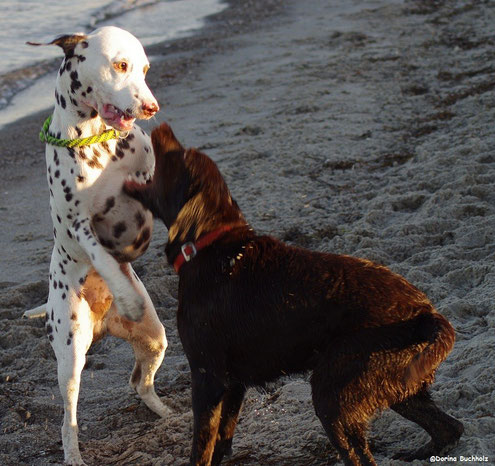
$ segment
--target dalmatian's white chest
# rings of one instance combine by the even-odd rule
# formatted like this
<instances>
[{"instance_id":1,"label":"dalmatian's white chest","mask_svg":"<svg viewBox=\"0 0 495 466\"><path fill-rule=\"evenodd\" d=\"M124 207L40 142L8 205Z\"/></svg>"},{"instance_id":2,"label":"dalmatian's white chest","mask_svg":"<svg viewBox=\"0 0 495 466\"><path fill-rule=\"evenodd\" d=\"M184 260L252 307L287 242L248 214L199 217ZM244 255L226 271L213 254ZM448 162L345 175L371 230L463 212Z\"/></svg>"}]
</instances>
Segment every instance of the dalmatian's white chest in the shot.
<instances>
[{"instance_id":1,"label":"dalmatian's white chest","mask_svg":"<svg viewBox=\"0 0 495 466\"><path fill-rule=\"evenodd\" d=\"M125 180L131 178L141 183L151 179L154 169L154 158L149 137L137 126L125 139L71 149L47 146L47 174L51 197L51 209L54 226L54 235L60 242L66 243L65 249L77 248L78 241L73 242L73 235L68 230L75 232L75 236L86 234L88 227L93 229L103 247L120 262L131 261L143 254L150 242L152 230L152 214L138 202L126 195L122 189ZM89 212L91 225L79 225L79 211Z\"/></svg>"}]
</instances>

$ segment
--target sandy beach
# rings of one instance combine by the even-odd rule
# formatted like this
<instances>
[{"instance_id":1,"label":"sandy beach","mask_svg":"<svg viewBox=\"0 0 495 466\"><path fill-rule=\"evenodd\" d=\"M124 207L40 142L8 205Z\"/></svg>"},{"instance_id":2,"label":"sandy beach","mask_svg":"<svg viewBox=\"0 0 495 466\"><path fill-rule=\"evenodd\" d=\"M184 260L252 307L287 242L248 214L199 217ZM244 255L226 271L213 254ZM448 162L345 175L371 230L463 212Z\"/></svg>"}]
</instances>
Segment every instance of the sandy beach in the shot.
<instances>
[{"instance_id":1,"label":"sandy beach","mask_svg":"<svg viewBox=\"0 0 495 466\"><path fill-rule=\"evenodd\" d=\"M360 256L388 266L425 292L457 330L455 348L439 369L431 393L440 407L464 423L465 433L444 464L461 463L466 457L470 464L495 464L495 260L495 130L495 50L494 45L495 3L485 1L359 0L229 0L229 8L209 19L205 28L192 37L148 47L152 65L147 82L163 108L153 120L140 125L148 131L164 120L170 123L181 143L199 148L216 161L246 218L256 230L311 249ZM43 145L37 139L46 112L18 121L0 131L0 251L0 465L55 465L64 462L60 434L63 411L54 355L45 334L44 319L22 320L22 312L45 302L48 292L48 272L52 243ZM192 428L189 369L175 326L178 279L164 257L167 230L157 221L151 247L134 265L149 292L167 332L169 347L156 379L157 392L173 412L169 419L161 419L146 408L126 384L134 362L131 346L110 336L91 347L83 377L78 411L81 454L89 465L179 465L188 462ZM227 465L327 465L340 463L313 410L307 374L280 380L261 389L249 389ZM400 451L417 449L429 439L425 432L390 410L375 418L369 434L373 454L380 465L401 464L389 458Z\"/></svg>"}]
</instances>

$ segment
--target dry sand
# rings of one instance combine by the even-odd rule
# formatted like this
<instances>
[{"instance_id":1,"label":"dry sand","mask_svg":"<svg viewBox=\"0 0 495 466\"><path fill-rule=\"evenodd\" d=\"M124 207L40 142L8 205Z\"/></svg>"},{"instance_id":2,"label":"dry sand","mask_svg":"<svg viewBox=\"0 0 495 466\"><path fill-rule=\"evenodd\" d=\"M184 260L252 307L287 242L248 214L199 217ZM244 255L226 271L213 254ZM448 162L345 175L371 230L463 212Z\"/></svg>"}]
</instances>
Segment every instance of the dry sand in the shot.
<instances>
[{"instance_id":1,"label":"dry sand","mask_svg":"<svg viewBox=\"0 0 495 466\"><path fill-rule=\"evenodd\" d=\"M163 109L147 129L166 119L184 144L201 148L217 162L238 202L255 229L315 249L362 256L387 265L426 292L457 329L456 347L438 371L432 392L439 405L466 424L464 437L450 455L460 462L461 456L484 455L495 464L495 313L493 302L495 283L495 195L494 191L495 51L494 44L495 2L471 0L432 1L234 0L228 10L212 19L200 36L148 48L154 62L148 80ZM49 257L52 243L44 162L44 148L36 139L44 114L25 119L0 132L1 195L0 340L0 465L48 465L63 461L60 436L62 408L53 353L46 337L43 320L21 320L22 311L46 300ZM167 420L158 419L131 392L126 383L134 360L126 342L108 337L90 350L79 403L80 444L83 456L90 465L178 465L187 461L191 436L190 382L188 368L175 327L177 279L163 257L166 230L157 223L151 249L135 263L167 330L169 348L156 380L157 390L174 412ZM326 465L338 461L312 409L309 388L302 375L249 392L234 442L234 455L226 465ZM399 464L388 459L400 450L417 448L428 439L421 429L388 410L374 421L370 431L372 449L379 464Z\"/></svg>"}]
</instances>

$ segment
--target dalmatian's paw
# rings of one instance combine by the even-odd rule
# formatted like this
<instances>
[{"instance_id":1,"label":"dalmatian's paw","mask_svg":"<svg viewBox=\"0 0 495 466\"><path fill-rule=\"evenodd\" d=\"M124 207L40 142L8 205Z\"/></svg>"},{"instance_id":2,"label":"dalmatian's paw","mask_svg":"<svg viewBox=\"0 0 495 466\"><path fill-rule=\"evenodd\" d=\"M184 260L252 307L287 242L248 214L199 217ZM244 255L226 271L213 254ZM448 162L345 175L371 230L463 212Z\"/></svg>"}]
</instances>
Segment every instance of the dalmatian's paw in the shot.
<instances>
[{"instance_id":1,"label":"dalmatian's paw","mask_svg":"<svg viewBox=\"0 0 495 466\"><path fill-rule=\"evenodd\" d=\"M127 292L126 295L121 294L115 298L115 304L116 304L118 313L123 317L129 320L136 322L141 320L143 316L145 308L145 302L143 297L139 294L135 292L131 293Z\"/></svg>"},{"instance_id":2,"label":"dalmatian's paw","mask_svg":"<svg viewBox=\"0 0 495 466\"><path fill-rule=\"evenodd\" d=\"M138 185L143 185L147 184L151 182L153 177L153 173L154 169L150 172L151 171L137 171L133 173L128 175L126 181L129 182L135 183Z\"/></svg>"}]
</instances>

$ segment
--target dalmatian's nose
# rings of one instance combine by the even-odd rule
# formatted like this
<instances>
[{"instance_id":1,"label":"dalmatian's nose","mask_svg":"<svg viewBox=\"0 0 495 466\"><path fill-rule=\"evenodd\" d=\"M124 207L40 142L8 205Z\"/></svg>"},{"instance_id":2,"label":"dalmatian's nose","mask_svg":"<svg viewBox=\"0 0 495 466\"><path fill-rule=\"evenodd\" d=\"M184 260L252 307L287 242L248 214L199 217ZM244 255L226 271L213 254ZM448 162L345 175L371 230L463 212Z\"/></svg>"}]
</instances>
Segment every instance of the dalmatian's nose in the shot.
<instances>
[{"instance_id":1,"label":"dalmatian's nose","mask_svg":"<svg viewBox=\"0 0 495 466\"><path fill-rule=\"evenodd\" d=\"M158 112L159 108L159 107L156 103L152 102L146 102L144 103L143 103L141 108L144 115L148 118L150 118Z\"/></svg>"}]
</instances>

